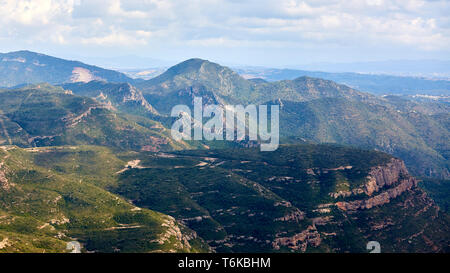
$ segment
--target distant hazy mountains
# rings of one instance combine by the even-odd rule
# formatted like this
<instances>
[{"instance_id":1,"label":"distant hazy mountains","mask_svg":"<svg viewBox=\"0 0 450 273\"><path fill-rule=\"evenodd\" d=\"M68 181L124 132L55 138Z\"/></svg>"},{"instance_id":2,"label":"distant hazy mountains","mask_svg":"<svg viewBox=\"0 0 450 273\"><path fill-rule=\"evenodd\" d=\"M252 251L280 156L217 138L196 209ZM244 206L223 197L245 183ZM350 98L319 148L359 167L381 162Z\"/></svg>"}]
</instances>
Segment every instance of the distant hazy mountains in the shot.
<instances>
[{"instance_id":1,"label":"distant hazy mountains","mask_svg":"<svg viewBox=\"0 0 450 273\"><path fill-rule=\"evenodd\" d=\"M413 76L436 77L450 77L450 60L434 60L432 59L428 60L424 59L422 60L397 60L375 61L340 63L317 63L302 65L303 70L338 72L353 72L375 74L386 74L402 76Z\"/></svg>"},{"instance_id":2,"label":"distant hazy mountains","mask_svg":"<svg viewBox=\"0 0 450 273\"><path fill-rule=\"evenodd\" d=\"M119 72L85 64L77 61L70 61L28 51L16 51L18 52L0 53L0 86L5 87L9 87L24 84L47 82L53 84L75 82L88 82L92 80L102 80L112 82L127 82L132 81L129 77Z\"/></svg>"},{"instance_id":3,"label":"distant hazy mountains","mask_svg":"<svg viewBox=\"0 0 450 273\"><path fill-rule=\"evenodd\" d=\"M384 74L367 74L346 72L334 73L288 69L256 68L236 68L235 70L245 78L269 81L292 80L299 77L304 76L326 79L347 85L358 90L380 95L390 94L407 95L421 94L438 95L443 95L450 96L450 79L433 79L421 77L400 76L396 76Z\"/></svg>"},{"instance_id":4,"label":"distant hazy mountains","mask_svg":"<svg viewBox=\"0 0 450 273\"><path fill-rule=\"evenodd\" d=\"M19 85L46 82L53 84L80 82L88 82L92 80L97 80L111 82L125 82L134 83L153 78L165 72L164 66L158 67L154 65L162 63L144 59L139 61L139 66L144 67L148 66L154 68L144 69L128 69L121 72L105 69L80 62L66 60L28 51L19 51L7 53L0 53L0 87L11 87ZM280 69L253 67L245 67L233 68L234 71L253 82L268 81L292 80L304 76L331 80L351 87L358 90L381 95L389 94L412 95L418 94L439 95L450 96L450 81L447 77L441 76L446 79L434 79L419 77L396 76L384 74L374 74L380 66L373 63L368 63L366 68L374 66L372 71L365 71L368 74L342 72L336 73L290 69ZM429 69L436 66L445 66L445 62L427 64L422 69ZM127 63L127 59L134 58L130 56L117 58L116 62ZM418 62L408 63L410 67L420 66ZM180 69L180 65L176 65L170 70ZM395 64L398 69L400 64ZM362 63L357 67L362 67ZM146 66L145 61L149 62Z\"/></svg>"}]
</instances>

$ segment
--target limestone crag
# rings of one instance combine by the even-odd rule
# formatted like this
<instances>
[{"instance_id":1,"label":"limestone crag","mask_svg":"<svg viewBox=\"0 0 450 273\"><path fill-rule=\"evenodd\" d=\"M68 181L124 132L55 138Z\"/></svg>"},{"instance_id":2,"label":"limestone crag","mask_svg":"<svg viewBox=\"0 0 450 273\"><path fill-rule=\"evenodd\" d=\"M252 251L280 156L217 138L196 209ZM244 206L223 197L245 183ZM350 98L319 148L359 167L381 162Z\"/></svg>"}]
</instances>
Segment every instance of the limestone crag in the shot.
<instances>
[{"instance_id":1,"label":"limestone crag","mask_svg":"<svg viewBox=\"0 0 450 273\"><path fill-rule=\"evenodd\" d=\"M403 161L393 158L389 163L384 166L373 167L368 176L368 181L360 188L363 192L369 198L361 200L336 202L336 206L342 210L346 210L369 209L373 207L389 203L391 199L395 198L405 192L417 186L417 180L413 177L410 176L405 166ZM346 197L351 195L356 190L354 190L348 194L334 193L336 197L342 196ZM381 193L374 195L374 194L379 192Z\"/></svg>"},{"instance_id":2,"label":"limestone crag","mask_svg":"<svg viewBox=\"0 0 450 273\"><path fill-rule=\"evenodd\" d=\"M403 177L408 177L410 176L403 161L399 159L392 158L390 162L385 165L387 166L378 166L373 168L369 173L369 181L365 184L364 191L367 195L371 196L373 193L378 191L385 186L389 186L396 183Z\"/></svg>"}]
</instances>

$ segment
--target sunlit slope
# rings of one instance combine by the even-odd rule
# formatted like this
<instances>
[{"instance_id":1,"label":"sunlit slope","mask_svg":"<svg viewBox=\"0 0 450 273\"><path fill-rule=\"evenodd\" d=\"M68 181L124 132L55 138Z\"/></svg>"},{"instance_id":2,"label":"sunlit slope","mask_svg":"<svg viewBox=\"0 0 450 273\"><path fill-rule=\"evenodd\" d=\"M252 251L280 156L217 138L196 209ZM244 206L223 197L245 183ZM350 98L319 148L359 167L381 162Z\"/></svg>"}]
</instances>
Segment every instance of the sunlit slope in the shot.
<instances>
[{"instance_id":1,"label":"sunlit slope","mask_svg":"<svg viewBox=\"0 0 450 273\"><path fill-rule=\"evenodd\" d=\"M3 146L0 151L0 230L1 252L66 252L66 242L74 240L81 242L83 251L116 252L177 252L208 251L206 245L191 231L180 225L171 217L151 210L138 208L120 197L105 190L108 185L112 185L117 178L117 172L124 168L126 163L112 155L106 148L96 147L54 147L23 149L12 146Z\"/></svg>"}]
</instances>

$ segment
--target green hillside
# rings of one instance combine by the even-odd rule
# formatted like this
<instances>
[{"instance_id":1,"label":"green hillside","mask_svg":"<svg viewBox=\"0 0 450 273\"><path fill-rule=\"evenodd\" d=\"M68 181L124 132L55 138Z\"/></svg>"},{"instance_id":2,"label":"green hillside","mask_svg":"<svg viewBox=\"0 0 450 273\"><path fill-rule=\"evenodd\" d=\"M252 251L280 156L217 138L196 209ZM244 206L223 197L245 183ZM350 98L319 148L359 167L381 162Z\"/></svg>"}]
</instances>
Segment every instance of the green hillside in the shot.
<instances>
[{"instance_id":1,"label":"green hillside","mask_svg":"<svg viewBox=\"0 0 450 273\"><path fill-rule=\"evenodd\" d=\"M435 204L417 187L406 188L398 197L389 197L385 202L370 209L341 210L338 202L373 202L413 181L399 161L384 153L326 145L296 145L281 147L273 153L266 153L251 149L181 151L169 154L139 154L127 156L127 160L140 160L140 168L129 169L120 176L118 188L113 191L133 201L136 205L155 209L171 215L185 223L207 241L210 246L220 252L364 252L368 240L378 240L383 247L383 252L418 252L443 251L448 245L448 216L441 213ZM374 193L365 194L369 176L378 166L393 177L386 176L387 185L383 186ZM376 183L385 183L378 179Z\"/></svg>"},{"instance_id":2,"label":"green hillside","mask_svg":"<svg viewBox=\"0 0 450 273\"><path fill-rule=\"evenodd\" d=\"M448 128L435 120L433 116L421 114L417 112L400 113L394 109L386 106L375 104L370 104L338 98L329 98L304 102L276 101L272 102L280 105L280 132L286 136L295 136L316 142L337 143L376 149L384 151L402 158L413 173L419 175L448 177L450 166L446 152L449 148L450 138Z\"/></svg>"},{"instance_id":3,"label":"green hillside","mask_svg":"<svg viewBox=\"0 0 450 273\"><path fill-rule=\"evenodd\" d=\"M20 89L0 91L0 143L27 147L57 145L73 145L86 144L107 146L124 149L145 150L170 150L188 146L183 143L177 143L170 139L170 132L157 122L142 116L131 115L116 111L112 106L87 97L76 96L67 91L46 85L37 85Z\"/></svg>"},{"instance_id":4,"label":"green hillside","mask_svg":"<svg viewBox=\"0 0 450 273\"><path fill-rule=\"evenodd\" d=\"M362 150L333 145L287 145L272 153L261 152L256 149L208 150L191 150L168 153L134 152L124 151L117 153L104 147L84 146L48 147L22 149L12 146L3 146L0 150L0 238L4 246L0 250L4 252L63 252L68 241L80 241L84 251L115 252L181 251L254 252L364 252L367 241L376 240L381 243L384 252L444 252L448 244L448 219L415 183L400 161L380 152ZM373 208L348 209L341 204L354 202L373 202ZM378 188L369 187L370 177L374 177ZM378 172L386 173L381 177L376 176ZM379 197L388 195L386 202ZM165 215L175 216L175 221ZM391 196L394 190L399 196Z\"/></svg>"},{"instance_id":5,"label":"green hillside","mask_svg":"<svg viewBox=\"0 0 450 273\"><path fill-rule=\"evenodd\" d=\"M120 197L105 190L106 186L116 180L120 170L126 163L117 158L104 148L88 147L63 147L22 149L12 146L2 146L0 150L0 175L1 179L0 196L0 239L3 243L0 252L66 252L66 242L75 240L81 243L84 251L115 252L172 252L208 251L207 246L188 229L178 224L169 216L149 210L136 207Z\"/></svg>"},{"instance_id":6,"label":"green hillside","mask_svg":"<svg viewBox=\"0 0 450 273\"><path fill-rule=\"evenodd\" d=\"M226 67L199 59L191 59L174 66L156 78L131 84L118 76L119 83L78 69L76 82L57 79L59 86L39 83L12 89L0 89L0 252L65 252L68 241L80 242L85 252L366 252L367 241L381 242L382 252L448 252L450 241L447 191L449 172L450 115L447 101L424 97L410 98L394 96L377 97L328 80L305 77L275 82L245 79ZM282 145L275 152L260 152L257 141L174 141L169 129L175 119L169 116L173 106L180 104L191 106L195 96L202 96L204 104L280 104L280 129ZM14 56L1 62L26 66L33 54ZM31 65L50 69L40 61ZM412 175L427 177L420 181Z\"/></svg>"},{"instance_id":7,"label":"green hillside","mask_svg":"<svg viewBox=\"0 0 450 273\"><path fill-rule=\"evenodd\" d=\"M158 115L157 111L153 108L143 96L141 92L132 85L128 83L111 83L99 81L91 81L87 83L73 83L61 85L66 90L70 90L76 95L94 98L98 101L113 108L129 114L142 115Z\"/></svg>"},{"instance_id":8,"label":"green hillside","mask_svg":"<svg viewBox=\"0 0 450 273\"><path fill-rule=\"evenodd\" d=\"M404 159L413 174L421 176L448 178L450 174L448 155L450 134L448 130L449 110L447 104L438 102L433 103L399 99L392 96L384 98L374 96L328 80L305 77L274 82L246 80L227 68L210 62L198 59L190 59L171 68L161 75L138 84L147 100L162 114L169 114L173 105L182 104L192 106L194 96L202 96L204 104L281 104L281 137L298 138L319 143L329 142L345 144L384 151Z\"/></svg>"}]
</instances>

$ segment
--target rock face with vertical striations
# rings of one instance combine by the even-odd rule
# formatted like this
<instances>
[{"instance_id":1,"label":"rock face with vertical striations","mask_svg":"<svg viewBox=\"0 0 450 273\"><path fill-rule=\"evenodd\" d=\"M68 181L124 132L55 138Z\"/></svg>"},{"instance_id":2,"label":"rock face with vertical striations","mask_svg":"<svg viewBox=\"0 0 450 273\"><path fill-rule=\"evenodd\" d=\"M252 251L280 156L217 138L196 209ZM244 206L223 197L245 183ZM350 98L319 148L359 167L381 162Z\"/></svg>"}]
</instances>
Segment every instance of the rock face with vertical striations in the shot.
<instances>
[{"instance_id":1,"label":"rock face with vertical striations","mask_svg":"<svg viewBox=\"0 0 450 273\"><path fill-rule=\"evenodd\" d=\"M404 192L411 189L417 185L416 179L412 177L402 180L397 183L398 185L379 194L364 200L360 200L347 202L336 202L337 207L343 210L369 209L373 207L382 205L390 202L391 199L395 198L400 195Z\"/></svg>"},{"instance_id":2,"label":"rock face with vertical striations","mask_svg":"<svg viewBox=\"0 0 450 273\"><path fill-rule=\"evenodd\" d=\"M340 196L348 197L354 195L363 195L368 198L362 200L337 202L336 206L342 210L346 210L369 209L373 207L389 203L391 199L395 198L404 192L417 186L417 180L413 177L410 176L405 166L403 161L395 158L392 158L390 162L383 166L376 166L371 169L367 178L368 181L360 188L351 192L341 192L337 195L332 195L336 198Z\"/></svg>"},{"instance_id":3,"label":"rock face with vertical striations","mask_svg":"<svg viewBox=\"0 0 450 273\"><path fill-rule=\"evenodd\" d=\"M389 186L397 182L401 177L410 176L403 161L394 157L390 162L385 165L387 166L378 166L373 168L369 173L369 182L365 186L364 192L369 196L373 195L372 194L385 186Z\"/></svg>"}]
</instances>

